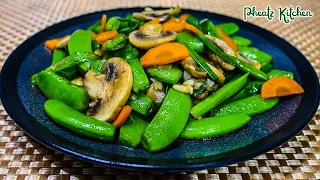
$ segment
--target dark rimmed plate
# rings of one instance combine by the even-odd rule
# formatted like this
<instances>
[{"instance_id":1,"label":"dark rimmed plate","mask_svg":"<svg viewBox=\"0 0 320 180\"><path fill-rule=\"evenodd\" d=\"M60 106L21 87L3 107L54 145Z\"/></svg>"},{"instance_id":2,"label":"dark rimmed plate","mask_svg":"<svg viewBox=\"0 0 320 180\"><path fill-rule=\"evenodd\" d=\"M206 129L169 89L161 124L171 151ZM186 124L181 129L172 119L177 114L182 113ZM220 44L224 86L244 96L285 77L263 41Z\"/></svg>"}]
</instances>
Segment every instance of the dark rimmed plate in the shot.
<instances>
[{"instance_id":1,"label":"dark rimmed plate","mask_svg":"<svg viewBox=\"0 0 320 180\"><path fill-rule=\"evenodd\" d=\"M33 88L29 82L31 75L42 70L50 65L52 56L51 52L44 48L44 40L70 34L75 30L80 28L84 29L93 23L105 13L108 17L115 16L121 16L144 10L140 8L131 8L129 9L119 9L89 14L70 19L52 26L36 34L24 42L12 53L3 66L0 78L0 90L2 103L8 113L18 126L35 139L48 146L78 158L100 163L117 168L152 170L175 171L191 169L202 169L227 165L252 158L276 147L287 141L304 128L313 117L319 104L319 83L316 73L308 61L300 52L287 42L269 31L237 19L213 13L191 10L183 10L183 13L189 13L201 19L208 18L216 24L224 22L236 22L240 27L238 34L252 40L252 46L271 54L274 58L273 63L276 69L288 70L294 73L296 81L302 85L305 90L305 94L281 98L280 102L275 108L268 112L255 117L243 128L231 134L209 140L197 141L177 141L167 149L159 153L151 154L145 152L142 148L132 149L118 145L95 141L75 134L61 127L48 118L43 111L43 105L46 99L37 88Z\"/></svg>"}]
</instances>

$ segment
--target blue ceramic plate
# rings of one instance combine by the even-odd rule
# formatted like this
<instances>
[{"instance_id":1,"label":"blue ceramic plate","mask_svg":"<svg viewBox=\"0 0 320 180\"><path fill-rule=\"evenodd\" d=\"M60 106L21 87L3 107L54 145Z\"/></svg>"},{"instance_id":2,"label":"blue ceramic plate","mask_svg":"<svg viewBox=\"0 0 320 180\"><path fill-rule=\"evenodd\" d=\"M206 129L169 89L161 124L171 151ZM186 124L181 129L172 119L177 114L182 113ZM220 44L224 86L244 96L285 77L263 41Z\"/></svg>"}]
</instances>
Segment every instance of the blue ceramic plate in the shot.
<instances>
[{"instance_id":1,"label":"blue ceramic plate","mask_svg":"<svg viewBox=\"0 0 320 180\"><path fill-rule=\"evenodd\" d=\"M305 90L304 94L282 98L279 104L270 111L255 117L244 127L234 133L209 140L193 141L184 141L178 140L164 151L153 154L148 153L141 148L131 149L119 145L96 141L80 136L69 131L60 126L46 116L43 107L46 98L41 93L38 88L33 88L29 82L30 77L35 73L51 65L52 53L44 48L44 41L51 38L55 38L70 34L77 29L85 29L96 21L105 13L108 17L115 16L124 16L129 13L142 11L142 8L133 8L131 9L119 9L85 15L56 24L36 34L24 42L12 53L3 66L0 79L1 83L1 99L6 110L19 127L23 129L26 133L43 144L75 157L119 168L135 169L137 168L170 171L193 169L202 169L227 165L252 158L276 147L287 141L304 128L315 114L319 103L319 86L318 79L314 70L308 61L300 52L287 42L274 34L257 26L229 17L213 13L191 10L183 10L183 13L189 13L200 19L208 18L216 24L227 22L236 22L240 27L239 35L252 40L252 46L268 53L274 57L273 64L276 69L286 70L294 73L295 79Z\"/></svg>"}]
</instances>

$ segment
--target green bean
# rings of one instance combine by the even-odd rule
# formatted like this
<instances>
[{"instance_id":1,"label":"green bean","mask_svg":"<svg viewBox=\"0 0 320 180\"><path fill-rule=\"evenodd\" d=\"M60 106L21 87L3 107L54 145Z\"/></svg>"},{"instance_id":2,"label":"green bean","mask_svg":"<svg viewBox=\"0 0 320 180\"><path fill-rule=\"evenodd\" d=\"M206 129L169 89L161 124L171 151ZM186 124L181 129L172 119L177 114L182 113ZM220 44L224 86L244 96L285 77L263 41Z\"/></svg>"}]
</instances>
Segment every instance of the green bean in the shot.
<instances>
[{"instance_id":1,"label":"green bean","mask_svg":"<svg viewBox=\"0 0 320 180\"><path fill-rule=\"evenodd\" d=\"M120 26L120 20L119 22L118 18L113 17L111 18L107 21L106 28L106 30L110 31L111 30L117 30Z\"/></svg>"},{"instance_id":2,"label":"green bean","mask_svg":"<svg viewBox=\"0 0 320 180\"><path fill-rule=\"evenodd\" d=\"M102 44L102 50L105 51L114 51L122 48L126 45L128 37L126 35L122 34L119 34L111 40L107 40L106 42Z\"/></svg>"},{"instance_id":3,"label":"green bean","mask_svg":"<svg viewBox=\"0 0 320 180\"><path fill-rule=\"evenodd\" d=\"M274 77L279 76L287 77L291 79L294 79L294 76L292 72L280 70L273 69L273 71L272 69L269 73L268 71L268 74L270 78Z\"/></svg>"},{"instance_id":4,"label":"green bean","mask_svg":"<svg viewBox=\"0 0 320 180\"><path fill-rule=\"evenodd\" d=\"M240 36L232 36L232 38L237 45L240 46L250 46L251 44L251 40L248 39Z\"/></svg>"},{"instance_id":5,"label":"green bean","mask_svg":"<svg viewBox=\"0 0 320 180\"><path fill-rule=\"evenodd\" d=\"M222 31L228 35L230 35L234 34L239 31L239 26L238 28L237 24L233 23L225 23L217 25Z\"/></svg>"}]
</instances>

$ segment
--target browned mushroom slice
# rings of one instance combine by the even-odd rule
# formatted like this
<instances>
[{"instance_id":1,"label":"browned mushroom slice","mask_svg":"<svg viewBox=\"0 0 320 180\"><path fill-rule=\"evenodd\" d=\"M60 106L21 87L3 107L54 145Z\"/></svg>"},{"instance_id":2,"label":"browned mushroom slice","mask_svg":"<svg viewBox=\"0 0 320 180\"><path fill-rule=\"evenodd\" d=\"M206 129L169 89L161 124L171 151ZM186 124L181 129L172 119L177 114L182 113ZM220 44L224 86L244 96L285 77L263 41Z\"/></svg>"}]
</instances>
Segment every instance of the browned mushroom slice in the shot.
<instances>
[{"instance_id":1,"label":"browned mushroom slice","mask_svg":"<svg viewBox=\"0 0 320 180\"><path fill-rule=\"evenodd\" d=\"M220 84L223 84L225 80L225 77L222 70L218 67L217 67L209 62L209 61L206 60L207 65L208 65L213 72L217 75L219 79L216 81Z\"/></svg>"},{"instance_id":2,"label":"browned mushroom slice","mask_svg":"<svg viewBox=\"0 0 320 180\"><path fill-rule=\"evenodd\" d=\"M207 77L207 73L201 69L193 59L192 57L189 57L181 61L180 62L183 68L192 76L198 79L202 79Z\"/></svg>"},{"instance_id":3,"label":"browned mushroom slice","mask_svg":"<svg viewBox=\"0 0 320 180\"><path fill-rule=\"evenodd\" d=\"M100 75L91 70L85 74L84 82L84 86L87 90L92 102L89 109L88 108L87 114L99 120L103 121L112 122L119 114L121 109L125 104L129 98L132 87L133 81L133 77L131 68L128 63L121 58L116 57L110 59L104 63L103 67L103 71Z\"/></svg>"},{"instance_id":4,"label":"browned mushroom slice","mask_svg":"<svg viewBox=\"0 0 320 180\"><path fill-rule=\"evenodd\" d=\"M150 79L154 82L150 85L150 87L147 92L146 95L147 96L153 101L156 102L162 102L162 101L164 98L166 94L165 93L165 89L162 83L162 82L156 80L152 78Z\"/></svg>"},{"instance_id":5,"label":"browned mushroom slice","mask_svg":"<svg viewBox=\"0 0 320 180\"><path fill-rule=\"evenodd\" d=\"M138 19L151 20L157 18L159 18L160 22L163 22L169 19L171 15L175 15L179 13L180 13L181 10L179 6L175 7L177 8L173 8L162 10L154 10L151 8L145 8L145 11L144 11L140 13L133 13L133 17L140 18Z\"/></svg>"},{"instance_id":6,"label":"browned mushroom slice","mask_svg":"<svg viewBox=\"0 0 320 180\"><path fill-rule=\"evenodd\" d=\"M261 69L261 64L257 61L255 61L244 56L239 53L237 53L237 55L238 59L239 59L248 63L252 65L258 69Z\"/></svg>"}]
</instances>

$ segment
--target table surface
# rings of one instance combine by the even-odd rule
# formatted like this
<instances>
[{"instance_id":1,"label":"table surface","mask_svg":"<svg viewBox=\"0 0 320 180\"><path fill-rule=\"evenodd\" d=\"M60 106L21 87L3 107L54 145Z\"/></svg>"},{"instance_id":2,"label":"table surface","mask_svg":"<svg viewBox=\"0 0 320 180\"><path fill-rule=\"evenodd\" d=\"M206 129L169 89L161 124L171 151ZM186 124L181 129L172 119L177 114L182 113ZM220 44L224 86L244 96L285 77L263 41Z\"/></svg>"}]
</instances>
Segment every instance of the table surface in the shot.
<instances>
[{"instance_id":1,"label":"table surface","mask_svg":"<svg viewBox=\"0 0 320 180\"><path fill-rule=\"evenodd\" d=\"M306 128L288 142L277 148L253 159L225 167L197 171L183 172L171 174L165 173L151 174L153 173L144 174L137 171L133 172L109 168L78 160L50 149L30 138L15 124L7 114L2 105L0 105L0 177L4 179L70 179L92 179L120 178L131 179L246 179L320 179L320 112L319 107L315 116ZM178 4L183 8L189 8L214 12L242 19L243 13L242 7L246 5L254 5L260 10L265 9L269 4L275 11L280 6L299 5L305 10L311 10L315 15L311 18L298 18L289 24L284 24L276 19L269 21L264 18L249 18L248 21L272 31L292 44L303 53L315 69L319 78L320 72L320 4L320 0L298 1L285 1L277 0L260 2L253 0L240 1L212 0L147 0L143 1L135 0L96 0L92 1L88 0L2 0L0 4L0 68L6 59L17 46L36 32L61 21L77 16L91 12L112 9L121 7L152 6L174 6Z\"/></svg>"}]
</instances>

